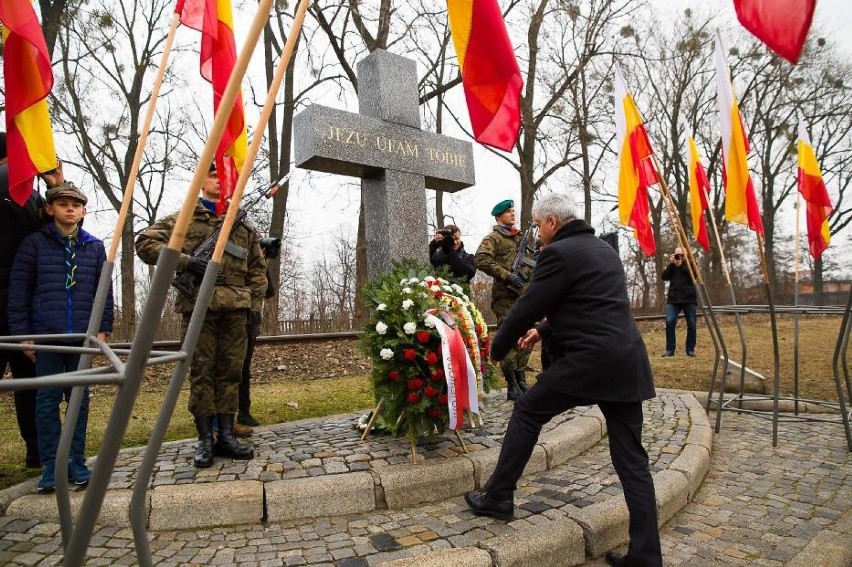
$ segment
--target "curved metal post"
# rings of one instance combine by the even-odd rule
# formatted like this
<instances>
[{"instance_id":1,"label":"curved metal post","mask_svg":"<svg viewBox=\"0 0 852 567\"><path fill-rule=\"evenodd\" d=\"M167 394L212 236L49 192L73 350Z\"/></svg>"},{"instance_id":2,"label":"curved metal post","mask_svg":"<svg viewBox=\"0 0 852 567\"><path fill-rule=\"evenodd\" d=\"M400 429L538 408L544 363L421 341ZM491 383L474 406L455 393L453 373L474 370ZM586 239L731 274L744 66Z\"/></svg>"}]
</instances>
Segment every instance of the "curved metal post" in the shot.
<instances>
[{"instance_id":1,"label":"curved metal post","mask_svg":"<svg viewBox=\"0 0 852 567\"><path fill-rule=\"evenodd\" d=\"M180 252L164 246L161 251L156 271L133 341L133 346L126 362L125 378L118 392L106 427L97 462L82 504L77 523L73 530L65 555L65 565L74 566L83 564L87 548L107 490L117 457L134 405L146 364L166 301L168 289L174 276Z\"/></svg>"},{"instance_id":2,"label":"curved metal post","mask_svg":"<svg viewBox=\"0 0 852 567\"><path fill-rule=\"evenodd\" d=\"M66 413L55 458L55 474L57 506L63 545L66 550L70 541L73 528L73 517L70 501L67 464L69 461L70 449L85 391L88 386L74 386L71 397L68 401ZM103 313L111 286L114 262L106 260L102 266L100 279L98 284L87 329L87 337L95 336L99 330L103 319ZM82 354L78 366L78 370L90 369L93 358L93 354ZM83 346L89 346L88 338Z\"/></svg>"},{"instance_id":3,"label":"curved metal post","mask_svg":"<svg viewBox=\"0 0 852 567\"><path fill-rule=\"evenodd\" d=\"M851 286L845 310L843 316L833 357L833 372L840 410L846 438L849 451L852 451L852 434L850 430L849 414L844 401L844 393L841 384L841 357L848 397L852 401L852 387L850 387L848 368L846 364L848 342L849 338L852 315L852 288Z\"/></svg>"},{"instance_id":4,"label":"curved metal post","mask_svg":"<svg viewBox=\"0 0 852 567\"><path fill-rule=\"evenodd\" d=\"M147 537L147 497L148 485L164 438L196 347L210 301L213 295L220 264L211 261L207 267L183 341L183 357L175 367L164 399L141 462L137 470L137 475L132 494L129 515L139 564L143 567L149 567L153 565L150 547Z\"/></svg>"}]
</instances>

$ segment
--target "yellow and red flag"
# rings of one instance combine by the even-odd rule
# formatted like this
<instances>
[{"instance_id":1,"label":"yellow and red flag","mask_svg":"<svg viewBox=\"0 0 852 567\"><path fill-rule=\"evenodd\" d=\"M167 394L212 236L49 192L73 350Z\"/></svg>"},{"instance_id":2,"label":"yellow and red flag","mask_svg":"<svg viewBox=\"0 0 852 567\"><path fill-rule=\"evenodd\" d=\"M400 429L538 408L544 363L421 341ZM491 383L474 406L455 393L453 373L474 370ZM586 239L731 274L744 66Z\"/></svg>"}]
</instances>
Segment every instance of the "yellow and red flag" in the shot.
<instances>
[{"instance_id":1,"label":"yellow and red flag","mask_svg":"<svg viewBox=\"0 0 852 567\"><path fill-rule=\"evenodd\" d=\"M811 144L804 124L800 122L799 127L798 152L798 187L799 191L806 202L806 218L810 252L814 259L818 259L830 243L830 232L829 225L827 220L833 209L813 148Z\"/></svg>"},{"instance_id":2,"label":"yellow and red flag","mask_svg":"<svg viewBox=\"0 0 852 567\"><path fill-rule=\"evenodd\" d=\"M230 0L178 0L175 11L181 15L181 23L202 33L200 56L200 71L202 76L213 85L214 115L219 111L220 102L237 59L236 45L234 37L232 9ZM247 156L247 138L242 97L239 93L216 151L216 161L218 177L220 182L220 197L216 210L221 214L227 207L227 201L233 193L237 178Z\"/></svg>"},{"instance_id":3,"label":"yellow and red flag","mask_svg":"<svg viewBox=\"0 0 852 567\"><path fill-rule=\"evenodd\" d=\"M520 93L523 86L523 81L497 0L447 0L448 12L451 34L457 55L474 137L477 142L510 152L518 138L520 129Z\"/></svg>"},{"instance_id":4,"label":"yellow and red flag","mask_svg":"<svg viewBox=\"0 0 852 567\"><path fill-rule=\"evenodd\" d=\"M696 143L687 125L688 141L688 153L689 200L693 232L697 242L707 251L711 250L706 223L706 211L708 207L708 197L710 190L710 186L706 171L702 164Z\"/></svg>"},{"instance_id":5,"label":"yellow and red flag","mask_svg":"<svg viewBox=\"0 0 852 567\"><path fill-rule=\"evenodd\" d=\"M618 206L621 225L632 227L641 249L648 256L652 256L656 249L650 217L648 187L659 182L658 175L651 158L652 151L642 117L618 67L615 67L615 98L616 146L619 156Z\"/></svg>"},{"instance_id":6,"label":"yellow and red flag","mask_svg":"<svg viewBox=\"0 0 852 567\"><path fill-rule=\"evenodd\" d=\"M733 90L720 36L717 30L715 50L716 78L722 135L723 175L726 195L725 218L730 221L745 225L763 235L764 231L763 224L748 167L747 155L750 150L748 138L743 124L736 97Z\"/></svg>"},{"instance_id":7,"label":"yellow and red flag","mask_svg":"<svg viewBox=\"0 0 852 567\"><path fill-rule=\"evenodd\" d=\"M734 0L737 17L742 25L771 49L792 63L796 63L803 49L813 18L816 0Z\"/></svg>"},{"instance_id":8,"label":"yellow and red flag","mask_svg":"<svg viewBox=\"0 0 852 567\"><path fill-rule=\"evenodd\" d=\"M46 99L52 88L54 81L49 55L41 26L36 16L32 3L26 0L0 1L0 18L4 49L4 70L9 188L10 196L22 206L31 196L33 178L40 172L45 172L57 168L57 162L48 107Z\"/></svg>"}]
</instances>

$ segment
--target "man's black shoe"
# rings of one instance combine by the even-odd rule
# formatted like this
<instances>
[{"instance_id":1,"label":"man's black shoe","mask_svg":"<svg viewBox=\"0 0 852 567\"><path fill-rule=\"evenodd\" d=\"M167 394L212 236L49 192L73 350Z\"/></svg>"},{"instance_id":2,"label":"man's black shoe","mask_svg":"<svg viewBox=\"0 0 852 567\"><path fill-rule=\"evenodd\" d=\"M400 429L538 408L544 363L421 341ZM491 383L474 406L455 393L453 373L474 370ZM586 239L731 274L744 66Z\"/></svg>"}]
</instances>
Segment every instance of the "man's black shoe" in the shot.
<instances>
[{"instance_id":1,"label":"man's black shoe","mask_svg":"<svg viewBox=\"0 0 852 567\"><path fill-rule=\"evenodd\" d=\"M465 494L464 499L475 515L480 516L487 516L506 521L512 521L514 518L514 505L513 500L499 500L492 497L487 492L477 491L470 491Z\"/></svg>"},{"instance_id":2,"label":"man's black shoe","mask_svg":"<svg viewBox=\"0 0 852 567\"><path fill-rule=\"evenodd\" d=\"M261 424L251 415L249 411L240 411L237 416L237 423L243 425L251 427L256 427Z\"/></svg>"},{"instance_id":3,"label":"man's black shoe","mask_svg":"<svg viewBox=\"0 0 852 567\"><path fill-rule=\"evenodd\" d=\"M672 357L674 356L674 352L672 351L667 351L662 354L662 357Z\"/></svg>"},{"instance_id":4,"label":"man's black shoe","mask_svg":"<svg viewBox=\"0 0 852 567\"><path fill-rule=\"evenodd\" d=\"M622 555L611 551L606 553L605 559L608 565L615 567L647 567L647 563L641 560L631 558L625 555Z\"/></svg>"},{"instance_id":5,"label":"man's black shoe","mask_svg":"<svg viewBox=\"0 0 852 567\"><path fill-rule=\"evenodd\" d=\"M687 351L687 356L692 357L696 357L696 355L695 351Z\"/></svg>"}]
</instances>

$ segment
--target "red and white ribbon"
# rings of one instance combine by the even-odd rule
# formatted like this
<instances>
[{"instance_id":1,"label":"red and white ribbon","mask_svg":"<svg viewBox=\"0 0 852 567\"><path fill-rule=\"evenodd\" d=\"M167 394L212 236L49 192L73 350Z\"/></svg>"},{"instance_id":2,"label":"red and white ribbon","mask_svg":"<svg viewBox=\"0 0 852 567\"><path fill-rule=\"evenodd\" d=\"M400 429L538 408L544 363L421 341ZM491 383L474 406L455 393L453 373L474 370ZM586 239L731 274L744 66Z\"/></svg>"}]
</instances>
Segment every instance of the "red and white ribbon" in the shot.
<instances>
[{"instance_id":1,"label":"red and white ribbon","mask_svg":"<svg viewBox=\"0 0 852 567\"><path fill-rule=\"evenodd\" d=\"M464 410L468 410L475 414L479 414L476 374L460 331L455 325L452 315L446 312L441 312L441 319L431 311L426 313L426 320L434 325L441 337L443 366L447 385L447 389L449 416L449 427L454 430L460 429L463 425Z\"/></svg>"}]
</instances>

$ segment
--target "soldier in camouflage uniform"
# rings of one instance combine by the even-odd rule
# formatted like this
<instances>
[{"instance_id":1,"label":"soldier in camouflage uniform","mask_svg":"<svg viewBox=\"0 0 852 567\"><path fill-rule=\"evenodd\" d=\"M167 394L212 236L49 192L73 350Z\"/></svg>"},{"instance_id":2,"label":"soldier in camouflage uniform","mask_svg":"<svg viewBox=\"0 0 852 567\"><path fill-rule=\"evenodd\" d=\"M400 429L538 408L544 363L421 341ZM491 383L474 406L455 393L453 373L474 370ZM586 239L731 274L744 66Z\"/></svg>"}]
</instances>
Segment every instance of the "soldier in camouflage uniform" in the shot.
<instances>
[{"instance_id":1,"label":"soldier in camouflage uniform","mask_svg":"<svg viewBox=\"0 0 852 567\"><path fill-rule=\"evenodd\" d=\"M523 288L526 282L524 278L511 272L512 264L517 253L518 246L523 236L515 227L515 213L512 200L503 200L490 211L497 223L491 232L482 241L475 255L475 267L493 277L491 308L498 318L498 328L514 303L520 296L509 287L510 282L517 288ZM499 364L507 383L507 400L516 400L521 393L527 390L525 371L531 352L513 348ZM521 269L529 272L528 266ZM524 276L529 280L529 273Z\"/></svg>"},{"instance_id":2,"label":"soldier in camouflage uniform","mask_svg":"<svg viewBox=\"0 0 852 567\"><path fill-rule=\"evenodd\" d=\"M234 225L221 263L220 274L205 318L191 366L189 410L195 418L199 441L194 461L196 468L212 466L214 454L241 460L251 459L254 455L253 447L234 438L234 417L238 410L238 395L247 343L247 322L252 311L259 312L267 286L265 261L260 247L258 234L251 226ZM207 266L207 260L191 256L192 252L222 224L225 215L216 216L216 203L219 199L219 185L215 165L211 165L210 171L201 191L202 195L195 209L178 262L178 272L188 272L197 276L199 283ZM136 252L145 263L152 265L157 262L161 248L168 243L177 218L175 213L142 231L136 241ZM186 332L196 297L179 291L175 310L183 315L183 331ZM219 422L215 445L213 441L213 420Z\"/></svg>"}]
</instances>

